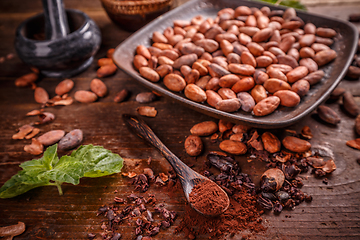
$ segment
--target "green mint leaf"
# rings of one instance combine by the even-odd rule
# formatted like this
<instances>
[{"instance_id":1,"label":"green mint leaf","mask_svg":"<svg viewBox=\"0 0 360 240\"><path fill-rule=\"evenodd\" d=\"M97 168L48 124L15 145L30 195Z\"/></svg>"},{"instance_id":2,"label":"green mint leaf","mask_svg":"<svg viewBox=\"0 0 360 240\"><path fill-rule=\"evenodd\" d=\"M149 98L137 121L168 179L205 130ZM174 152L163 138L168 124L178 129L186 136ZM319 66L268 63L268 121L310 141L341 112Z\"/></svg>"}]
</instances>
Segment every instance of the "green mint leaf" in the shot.
<instances>
[{"instance_id":1,"label":"green mint leaf","mask_svg":"<svg viewBox=\"0 0 360 240\"><path fill-rule=\"evenodd\" d=\"M108 150L100 146L86 145L88 146L81 146L76 150L72 152L71 156L76 158L83 162L85 167L84 170L84 177L99 177L109 175L115 173L120 172L123 166L123 159L117 154L115 154Z\"/></svg>"},{"instance_id":2,"label":"green mint leaf","mask_svg":"<svg viewBox=\"0 0 360 240\"><path fill-rule=\"evenodd\" d=\"M40 159L34 159L23 163L19 166L24 169L20 171L4 184L0 189L0 198L10 198L24 193L36 187L53 185L57 187L61 196L62 194L61 183L70 183L75 185L79 184L81 177L99 177L115 173L120 172L123 166L123 159L118 155L100 146L87 145L81 146L76 150L72 152L71 156L64 156L59 159L57 155L57 143L55 145L48 147Z\"/></svg>"},{"instance_id":3,"label":"green mint leaf","mask_svg":"<svg viewBox=\"0 0 360 240\"><path fill-rule=\"evenodd\" d=\"M260 0L260 1L269 3L274 4L278 3L277 4L282 6L291 7L296 9L307 10L306 6L305 6L302 4L297 0L280 0L282 1L276 0Z\"/></svg>"},{"instance_id":4,"label":"green mint leaf","mask_svg":"<svg viewBox=\"0 0 360 240\"><path fill-rule=\"evenodd\" d=\"M44 165L50 170L56 165L59 160L57 153L57 144L55 144L47 148L43 155L43 157Z\"/></svg>"},{"instance_id":5,"label":"green mint leaf","mask_svg":"<svg viewBox=\"0 0 360 240\"><path fill-rule=\"evenodd\" d=\"M55 182L63 182L70 183L74 185L75 185L79 184L80 178L84 176L84 164L77 159L69 156L62 156L58 163L53 169L43 173L39 176L39 178L44 179L49 179Z\"/></svg>"},{"instance_id":6,"label":"green mint leaf","mask_svg":"<svg viewBox=\"0 0 360 240\"><path fill-rule=\"evenodd\" d=\"M36 159L22 163L20 166L24 170L29 174L32 170L38 173L39 170L44 171L51 170L58 161L59 160L57 154L57 144L56 144L47 148L43 155L40 159Z\"/></svg>"},{"instance_id":7,"label":"green mint leaf","mask_svg":"<svg viewBox=\"0 0 360 240\"><path fill-rule=\"evenodd\" d=\"M24 171L20 171L4 184L0 189L0 198L11 198L24 193L32 189L40 186L44 186L49 184L49 181L44 180L40 180L37 176L37 175L34 176L26 174L26 171L22 170Z\"/></svg>"}]
</instances>

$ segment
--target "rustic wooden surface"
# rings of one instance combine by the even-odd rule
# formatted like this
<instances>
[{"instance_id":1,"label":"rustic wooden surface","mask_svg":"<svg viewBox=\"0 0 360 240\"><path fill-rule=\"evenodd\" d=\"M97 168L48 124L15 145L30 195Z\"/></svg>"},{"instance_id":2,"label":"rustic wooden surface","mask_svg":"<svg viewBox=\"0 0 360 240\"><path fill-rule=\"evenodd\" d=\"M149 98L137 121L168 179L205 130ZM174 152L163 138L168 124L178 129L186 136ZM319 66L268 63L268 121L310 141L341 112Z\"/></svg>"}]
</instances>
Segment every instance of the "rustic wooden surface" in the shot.
<instances>
[{"instance_id":1,"label":"rustic wooden surface","mask_svg":"<svg viewBox=\"0 0 360 240\"><path fill-rule=\"evenodd\" d=\"M328 177L329 183L325 184L308 173L303 175L305 185L302 190L313 197L312 203L303 203L292 211L285 211L278 216L270 213L264 215L266 224L269 228L265 234L253 237L259 239L360 239L360 167L355 160L360 156L358 151L345 146L346 141L358 137L354 132L354 119L344 113L338 102L329 104L341 117L342 121L336 128L322 123L312 114L288 129L300 130L305 125L309 125L315 137L310 141L314 147L323 149L333 154L338 169ZM26 231L14 239L85 239L88 233L101 233L100 223L103 218L96 216L97 209L102 205L112 203L115 196L125 197L134 191L134 186L128 184L130 180L120 174L96 179L84 178L78 186L63 185L64 196L59 196L55 187L41 187L11 199L0 199L0 226L10 225L22 220L26 225ZM169 164L156 150L128 130L121 118L122 113L136 114L136 107L143 105L135 101L136 94L147 90L118 69L116 75L103 79L109 89L109 95L92 104L75 103L70 106L52 107L46 110L56 115L55 121L40 127L42 133L54 129L63 129L67 132L78 127L84 131L84 144L102 145L125 158L124 172L131 171L140 173L146 165L147 158L152 157L151 167L156 173L168 171ZM16 88L13 81L18 77L31 71L17 56L0 64L0 181L1 185L20 169L19 164L34 157L24 152L23 147L31 140L12 140L11 137L21 125L37 121L34 117L24 116L28 111L41 108L33 99L33 91L28 88ZM205 153L197 159L187 156L183 148L184 139L189 135L189 129L196 123L207 120L215 120L163 98L147 105L154 106L158 111L157 118L143 118L164 143L187 164L194 165L194 170L199 170L203 167ZM27 18L42 11L40 1L1 0L0 5L0 57L15 52L13 45L16 27ZM131 34L116 27L109 19L98 1L79 0L75 1L65 0L66 7L79 9L87 13L99 26L103 35L101 48L97 54L96 59L104 57L107 49L115 47ZM169 210L175 210L179 215L173 227L162 232L152 239L185 239L184 234L174 235L175 226L178 225L184 211L185 199L180 189L170 189L151 186L148 192L155 194L159 202L164 202ZM244 172L250 174L256 183L265 166L257 161L249 161L247 156L236 157ZM329 15L329 11L336 17L346 19L348 14L359 9L359 5L343 7L335 6L326 8L312 7L310 11ZM89 83L96 75L96 62L88 70L73 78L75 86L71 93L81 89L89 89ZM53 96L55 87L62 79L42 78L36 85L43 87ZM340 85L360 97L360 82L343 80ZM112 101L115 94L123 88L130 90L131 96L127 101L119 104ZM130 226L124 226L120 229L124 239L135 239L134 228ZM218 149L217 144L211 144L208 138L204 138L205 152ZM281 133L283 128L275 131ZM238 240L241 235L233 237ZM205 235L198 239L206 239Z\"/></svg>"}]
</instances>

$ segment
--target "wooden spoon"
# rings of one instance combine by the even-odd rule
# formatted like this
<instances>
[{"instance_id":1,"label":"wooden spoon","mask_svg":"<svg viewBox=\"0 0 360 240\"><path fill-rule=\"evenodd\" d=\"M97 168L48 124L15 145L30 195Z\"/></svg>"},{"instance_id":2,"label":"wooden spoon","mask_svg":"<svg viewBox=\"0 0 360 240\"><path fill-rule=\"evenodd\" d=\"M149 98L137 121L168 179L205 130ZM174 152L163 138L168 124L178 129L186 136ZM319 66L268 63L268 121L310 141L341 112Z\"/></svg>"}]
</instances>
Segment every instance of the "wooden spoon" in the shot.
<instances>
[{"instance_id":1,"label":"wooden spoon","mask_svg":"<svg viewBox=\"0 0 360 240\"><path fill-rule=\"evenodd\" d=\"M185 196L187 200L194 209L201 214L209 216L213 216L218 215L226 211L229 206L230 201L225 191L220 187L216 184L220 191L224 192L227 198L226 200L226 204L221 212L213 215L203 213L194 207L189 200L189 196L194 186L202 182L211 180L193 170L185 164L166 147L155 134L151 129L144 121L140 119L135 116L124 114L122 116L124 120L128 127L134 131L140 137L146 140L159 150L169 162L172 166L176 172L181 182Z\"/></svg>"}]
</instances>

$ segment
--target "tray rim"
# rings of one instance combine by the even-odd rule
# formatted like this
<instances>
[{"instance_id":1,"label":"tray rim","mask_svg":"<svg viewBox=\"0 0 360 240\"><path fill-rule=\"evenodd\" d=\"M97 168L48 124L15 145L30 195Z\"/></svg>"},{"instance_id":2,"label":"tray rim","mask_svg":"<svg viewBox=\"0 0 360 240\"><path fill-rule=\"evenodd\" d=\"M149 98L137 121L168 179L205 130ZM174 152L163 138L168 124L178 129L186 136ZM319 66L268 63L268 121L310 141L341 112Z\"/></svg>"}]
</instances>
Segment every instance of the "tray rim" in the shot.
<instances>
[{"instance_id":1,"label":"tray rim","mask_svg":"<svg viewBox=\"0 0 360 240\"><path fill-rule=\"evenodd\" d=\"M113 55L113 61L119 68L129 75L134 78L143 85L148 88L159 93L165 97L172 99L192 109L213 117L219 119L225 119L229 121L249 125L255 127L268 129L285 127L293 124L297 122L314 111L316 107L323 103L344 77L352 61L352 57L356 51L358 36L356 27L354 25L342 20L313 13L309 13L305 11L296 9L296 11L309 17L315 17L333 21L346 25L352 30L353 38L350 54L341 72L322 96L315 100L311 106L292 118L286 120L273 122L266 122L266 116L260 117L254 117L248 120L248 115L243 116L221 111L206 105L192 101L184 96L180 96L156 83L151 82L140 76L140 74L133 68L132 59L130 65L132 68L130 69L117 59L116 55L121 55L121 50L137 37L142 38L145 36L149 35L148 28L151 28L159 23L163 23L163 19L170 18L171 15L175 15L187 8L192 6L196 6L204 2L204 4L213 2L215 0L191 0L172 10L158 17L134 33L117 46ZM288 7L278 6L262 2L243 0L239 0L236 2L238 6L250 4L251 5L259 5L257 7L268 6L274 9L279 9L284 10ZM219 0L215 3L223 3L230 2L227 0Z\"/></svg>"}]
</instances>

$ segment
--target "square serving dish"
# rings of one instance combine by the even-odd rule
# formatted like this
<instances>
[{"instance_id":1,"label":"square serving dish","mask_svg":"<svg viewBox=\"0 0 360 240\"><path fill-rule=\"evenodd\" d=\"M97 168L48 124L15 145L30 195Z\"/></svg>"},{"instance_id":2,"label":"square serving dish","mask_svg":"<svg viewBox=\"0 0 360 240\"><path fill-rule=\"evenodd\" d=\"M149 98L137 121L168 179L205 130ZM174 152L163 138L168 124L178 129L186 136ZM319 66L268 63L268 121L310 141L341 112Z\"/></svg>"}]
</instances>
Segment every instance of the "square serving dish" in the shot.
<instances>
[{"instance_id":1,"label":"square serving dish","mask_svg":"<svg viewBox=\"0 0 360 240\"><path fill-rule=\"evenodd\" d=\"M271 10L286 9L286 8L270 5L261 2L238 0L192 0L159 17L139 30L124 41L116 48L113 57L115 64L121 69L141 83L150 89L185 105L190 108L216 118L228 120L232 122L246 124L254 127L263 128L278 128L290 125L298 121L310 113L328 97L344 76L351 62L356 49L356 45L358 40L357 30L354 26L347 22L301 11L297 11L297 15L306 22L313 22L317 27L329 27L334 29L338 33L331 48L337 52L338 56L334 61L320 68L325 71L325 77L318 83L311 87L307 95L302 98L300 104L295 108L280 107L270 115L258 117L240 110L233 113L229 113L217 110L206 103L198 103L187 99L183 93L175 93L167 89L161 81L157 83L153 83L141 77L139 73L133 66L133 59L137 46L141 44L147 47L151 45L152 32L157 31L163 32L166 27L173 26L173 20L189 20L198 15L202 15L205 18L215 18L219 10L226 7L235 8L241 5L260 8L267 5Z\"/></svg>"}]
</instances>

